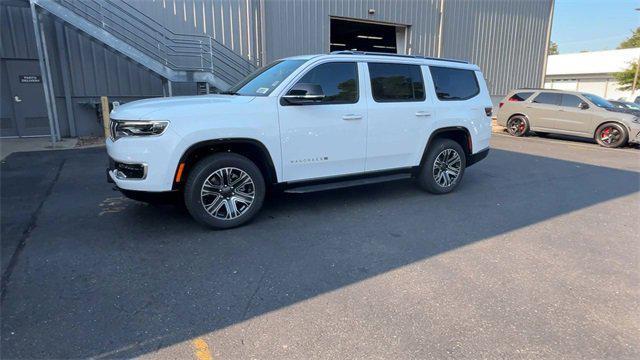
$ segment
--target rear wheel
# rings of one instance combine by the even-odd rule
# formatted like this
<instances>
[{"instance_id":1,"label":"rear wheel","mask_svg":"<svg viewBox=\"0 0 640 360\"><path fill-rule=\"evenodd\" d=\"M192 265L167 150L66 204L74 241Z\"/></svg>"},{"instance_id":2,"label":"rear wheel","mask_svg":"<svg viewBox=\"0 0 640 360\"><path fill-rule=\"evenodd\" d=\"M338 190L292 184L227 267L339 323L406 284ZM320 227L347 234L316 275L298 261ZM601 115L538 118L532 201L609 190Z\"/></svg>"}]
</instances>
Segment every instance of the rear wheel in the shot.
<instances>
[{"instance_id":1,"label":"rear wheel","mask_svg":"<svg viewBox=\"0 0 640 360\"><path fill-rule=\"evenodd\" d=\"M258 212L262 206L265 194L265 185L263 177L257 166L250 160L240 155L229 153L222 153L212 155L200 161L190 173L184 191L185 204L190 214L200 223L216 229L224 229L239 226L251 220Z\"/></svg>"},{"instance_id":2,"label":"rear wheel","mask_svg":"<svg viewBox=\"0 0 640 360\"><path fill-rule=\"evenodd\" d=\"M513 136L519 137L524 136L529 132L529 125L527 119L523 116L517 115L512 117L508 121L506 127L509 134Z\"/></svg>"},{"instance_id":3,"label":"rear wheel","mask_svg":"<svg viewBox=\"0 0 640 360\"><path fill-rule=\"evenodd\" d=\"M598 144L604 147L613 148L622 147L627 143L628 135L625 128L619 124L615 123L605 123L596 129L595 139Z\"/></svg>"},{"instance_id":4,"label":"rear wheel","mask_svg":"<svg viewBox=\"0 0 640 360\"><path fill-rule=\"evenodd\" d=\"M464 173L466 165L466 157L463 149L457 142L450 139L436 139L430 147L427 154L426 159L420 170L418 177L418 183L426 191L436 194L441 194L448 193L454 190L460 183Z\"/></svg>"}]
</instances>

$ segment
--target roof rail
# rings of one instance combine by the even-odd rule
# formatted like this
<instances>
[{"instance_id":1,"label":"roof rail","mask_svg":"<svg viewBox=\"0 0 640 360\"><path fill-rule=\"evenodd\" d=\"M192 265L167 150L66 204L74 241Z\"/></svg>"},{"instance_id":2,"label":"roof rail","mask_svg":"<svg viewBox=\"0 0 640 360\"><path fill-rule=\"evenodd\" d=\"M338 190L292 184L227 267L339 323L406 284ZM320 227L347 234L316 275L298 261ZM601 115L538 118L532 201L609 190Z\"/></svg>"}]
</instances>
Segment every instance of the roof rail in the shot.
<instances>
[{"instance_id":1,"label":"roof rail","mask_svg":"<svg viewBox=\"0 0 640 360\"><path fill-rule=\"evenodd\" d=\"M389 53L377 52L362 51L348 50L341 50L337 51L330 52L330 54L337 55L367 55L384 56L399 57L408 58L423 59L439 61L444 61L468 64L468 61L453 59L442 58L421 56L419 55L410 55Z\"/></svg>"}]
</instances>

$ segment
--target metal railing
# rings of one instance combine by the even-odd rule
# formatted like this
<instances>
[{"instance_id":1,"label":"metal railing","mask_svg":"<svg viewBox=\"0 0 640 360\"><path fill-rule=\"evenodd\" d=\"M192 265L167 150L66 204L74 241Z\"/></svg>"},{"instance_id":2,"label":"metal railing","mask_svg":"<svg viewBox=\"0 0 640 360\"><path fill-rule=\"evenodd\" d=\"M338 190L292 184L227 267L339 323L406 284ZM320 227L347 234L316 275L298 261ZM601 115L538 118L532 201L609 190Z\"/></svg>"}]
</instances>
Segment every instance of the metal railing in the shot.
<instances>
[{"instance_id":1,"label":"metal railing","mask_svg":"<svg viewBox=\"0 0 640 360\"><path fill-rule=\"evenodd\" d=\"M130 3L117 0L56 0L56 2L77 14L163 65L173 70L192 72L209 72L230 85L235 84L256 68L254 64L217 41L210 36L202 34L183 34L174 32L158 21L138 9Z\"/></svg>"}]
</instances>

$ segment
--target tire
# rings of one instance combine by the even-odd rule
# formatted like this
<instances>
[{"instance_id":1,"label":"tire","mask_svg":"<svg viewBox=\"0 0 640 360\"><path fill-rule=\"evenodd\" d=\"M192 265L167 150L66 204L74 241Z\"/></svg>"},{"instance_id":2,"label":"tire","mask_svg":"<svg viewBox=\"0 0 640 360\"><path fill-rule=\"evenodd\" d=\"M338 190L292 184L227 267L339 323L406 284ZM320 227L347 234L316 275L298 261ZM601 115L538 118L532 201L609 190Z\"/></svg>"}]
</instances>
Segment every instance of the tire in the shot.
<instances>
[{"instance_id":1,"label":"tire","mask_svg":"<svg viewBox=\"0 0 640 360\"><path fill-rule=\"evenodd\" d=\"M529 132L529 125L528 121L525 116L518 115L514 115L507 121L506 128L509 134L513 136L519 137L526 136Z\"/></svg>"},{"instance_id":2,"label":"tire","mask_svg":"<svg viewBox=\"0 0 640 360\"><path fill-rule=\"evenodd\" d=\"M259 169L252 161L241 155L230 153L219 153L207 157L198 162L190 172L184 190L184 202L189 212L194 219L202 224L215 229L226 229L236 227L244 224L251 220L259 211L263 204L265 195L265 184L263 176Z\"/></svg>"},{"instance_id":3,"label":"tire","mask_svg":"<svg viewBox=\"0 0 640 360\"><path fill-rule=\"evenodd\" d=\"M628 140L628 135L626 130L621 124L611 122L600 125L596 131L595 135L595 139L597 143L601 146L609 148L616 148L621 147L626 145Z\"/></svg>"},{"instance_id":4,"label":"tire","mask_svg":"<svg viewBox=\"0 0 640 360\"><path fill-rule=\"evenodd\" d=\"M418 183L422 189L434 194L444 194L453 191L461 182L466 166L466 156L462 147L456 142L450 139L436 139L430 146L427 152L426 158L419 171L418 179ZM458 173L455 179L451 179L451 170L458 169ZM444 170L447 162L449 163L448 172ZM442 162L442 160L448 158L449 161Z\"/></svg>"}]
</instances>

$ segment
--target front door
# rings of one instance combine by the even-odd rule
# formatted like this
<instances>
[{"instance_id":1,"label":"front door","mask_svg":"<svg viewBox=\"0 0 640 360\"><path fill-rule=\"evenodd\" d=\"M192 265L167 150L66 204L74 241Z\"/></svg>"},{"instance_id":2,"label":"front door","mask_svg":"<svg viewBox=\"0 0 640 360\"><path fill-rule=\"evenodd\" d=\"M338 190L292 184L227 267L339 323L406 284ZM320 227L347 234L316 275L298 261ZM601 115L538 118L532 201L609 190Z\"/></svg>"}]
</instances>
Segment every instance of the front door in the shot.
<instances>
[{"instance_id":1,"label":"front door","mask_svg":"<svg viewBox=\"0 0 640 360\"><path fill-rule=\"evenodd\" d=\"M362 76L358 76L358 63L350 61L342 62L333 61L315 65L291 84L308 84L319 85L325 97L317 102L301 105L292 105L283 101L279 101L279 114L283 170L284 181L293 181L349 174L363 173L365 164L367 111Z\"/></svg>"},{"instance_id":2,"label":"front door","mask_svg":"<svg viewBox=\"0 0 640 360\"><path fill-rule=\"evenodd\" d=\"M38 60L6 60L10 92L10 101L13 105L14 112L14 119L18 136L45 136L50 134L50 129L45 100L41 74Z\"/></svg>"},{"instance_id":3,"label":"front door","mask_svg":"<svg viewBox=\"0 0 640 360\"><path fill-rule=\"evenodd\" d=\"M558 116L556 120L557 122L557 128L573 133L591 136L592 134L592 113L585 109L580 108L580 104L584 101L576 95L568 94L562 94L561 104Z\"/></svg>"}]
</instances>

